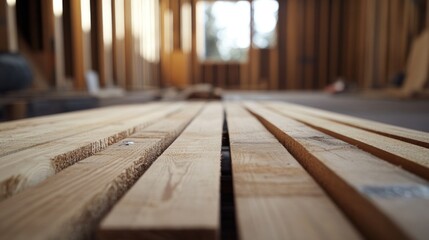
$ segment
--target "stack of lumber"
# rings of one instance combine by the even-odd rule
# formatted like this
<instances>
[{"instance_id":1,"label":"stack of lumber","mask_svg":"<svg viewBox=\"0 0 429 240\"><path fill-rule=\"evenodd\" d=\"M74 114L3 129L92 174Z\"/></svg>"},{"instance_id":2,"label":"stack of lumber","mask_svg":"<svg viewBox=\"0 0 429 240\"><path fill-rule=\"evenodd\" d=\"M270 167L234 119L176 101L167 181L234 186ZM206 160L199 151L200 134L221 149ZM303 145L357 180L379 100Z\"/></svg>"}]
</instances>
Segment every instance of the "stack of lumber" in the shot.
<instances>
[{"instance_id":1,"label":"stack of lumber","mask_svg":"<svg viewBox=\"0 0 429 240\"><path fill-rule=\"evenodd\" d=\"M0 125L0 239L243 239L426 239L429 234L429 134L297 105L279 102L213 102L166 102L118 106L4 123ZM221 200L225 192L223 175L230 170L233 202L230 222L223 217L226 207ZM236 231L228 235L224 231Z\"/></svg>"}]
</instances>

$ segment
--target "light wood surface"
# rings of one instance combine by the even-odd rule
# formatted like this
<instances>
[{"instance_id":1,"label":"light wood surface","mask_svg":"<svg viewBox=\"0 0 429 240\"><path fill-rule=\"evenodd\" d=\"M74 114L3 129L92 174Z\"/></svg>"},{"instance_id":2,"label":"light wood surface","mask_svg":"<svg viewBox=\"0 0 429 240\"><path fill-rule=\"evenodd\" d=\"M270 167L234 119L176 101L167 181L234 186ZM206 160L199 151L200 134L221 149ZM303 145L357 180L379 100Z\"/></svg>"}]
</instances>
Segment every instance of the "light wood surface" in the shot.
<instances>
[{"instance_id":1,"label":"light wood surface","mask_svg":"<svg viewBox=\"0 0 429 240\"><path fill-rule=\"evenodd\" d=\"M365 150L383 159L417 174L425 179L429 179L429 149L424 147L419 146L364 130L352 127L332 121L300 113L280 104L276 104L271 108L283 115L287 116L311 126L336 138L340 139Z\"/></svg>"},{"instance_id":2,"label":"light wood surface","mask_svg":"<svg viewBox=\"0 0 429 240\"><path fill-rule=\"evenodd\" d=\"M326 119L351 126L394 138L424 147L429 148L429 134L425 132L409 129L387 124L346 115L323 110L304 106L295 104L284 103L279 104L295 111ZM277 104L273 105L274 109Z\"/></svg>"},{"instance_id":3,"label":"light wood surface","mask_svg":"<svg viewBox=\"0 0 429 240\"><path fill-rule=\"evenodd\" d=\"M84 111L65 115L61 118L57 118L53 117L44 119L48 121L39 121L39 125L37 120L32 121L33 124L26 126L17 123L16 125L9 130L1 131L0 140L0 157L23 150L50 142L57 141L64 138L86 132L125 120L131 118L140 116L145 113L147 114L161 107L163 105L151 104L147 104L147 105L135 107L132 106L119 108L105 108L98 111Z\"/></svg>"},{"instance_id":4,"label":"light wood surface","mask_svg":"<svg viewBox=\"0 0 429 240\"><path fill-rule=\"evenodd\" d=\"M77 163L52 177L43 183L14 196L0 203L0 239L84 239L94 235L96 227L101 219L118 199L122 196L151 164L174 140L201 109L202 103L191 103L183 110L159 119L153 124L143 129L138 129L133 135L121 142L114 144L105 150Z\"/></svg>"},{"instance_id":5,"label":"light wood surface","mask_svg":"<svg viewBox=\"0 0 429 240\"><path fill-rule=\"evenodd\" d=\"M429 216L429 183L417 169L428 169L415 159L426 161L428 148L413 143L429 138L424 133L287 103L273 102L215 102L210 103L198 102L166 102L119 106L31 119L0 124L0 197L0 239L134 239L225 239L238 233L238 239L427 239ZM397 165L414 161L418 168ZM402 162L394 162L400 157Z\"/></svg>"},{"instance_id":6,"label":"light wood surface","mask_svg":"<svg viewBox=\"0 0 429 240\"><path fill-rule=\"evenodd\" d=\"M157 160L151 167L136 183L114 208L101 225L100 235L102 239L132 238L165 239L216 239L219 231L220 193L220 161L223 115L221 103L210 103L193 121L176 140Z\"/></svg>"},{"instance_id":7,"label":"light wood surface","mask_svg":"<svg viewBox=\"0 0 429 240\"><path fill-rule=\"evenodd\" d=\"M238 104L227 104L226 109L231 153L237 222L240 239L360 239L359 235L341 212L312 178L282 145L258 120Z\"/></svg>"},{"instance_id":8,"label":"light wood surface","mask_svg":"<svg viewBox=\"0 0 429 240\"><path fill-rule=\"evenodd\" d=\"M74 135L70 135L63 139L54 139L54 141L43 143L4 156L0 158L0 199L6 198L30 186L36 185L50 176L71 165L104 149L108 146L127 137L137 131L147 126L180 109L182 104L178 103L165 106L155 110L148 114L105 124L101 123L101 126L92 130L79 133ZM79 128L79 125L74 126Z\"/></svg>"},{"instance_id":9,"label":"light wood surface","mask_svg":"<svg viewBox=\"0 0 429 240\"><path fill-rule=\"evenodd\" d=\"M429 233L427 226L429 219L429 193L428 182L402 169L392 165L347 143L320 132L294 120L255 103L246 103L248 108L285 146L292 154L328 193L356 225L366 238L373 239L426 239Z\"/></svg>"}]
</instances>

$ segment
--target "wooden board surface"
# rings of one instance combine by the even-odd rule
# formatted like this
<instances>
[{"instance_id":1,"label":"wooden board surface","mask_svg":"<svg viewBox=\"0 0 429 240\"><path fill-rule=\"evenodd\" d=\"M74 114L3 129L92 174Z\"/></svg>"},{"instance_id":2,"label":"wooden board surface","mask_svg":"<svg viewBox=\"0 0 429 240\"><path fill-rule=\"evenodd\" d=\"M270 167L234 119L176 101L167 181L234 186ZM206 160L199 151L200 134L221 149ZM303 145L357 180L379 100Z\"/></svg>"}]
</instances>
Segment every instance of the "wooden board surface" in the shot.
<instances>
[{"instance_id":1,"label":"wooden board surface","mask_svg":"<svg viewBox=\"0 0 429 240\"><path fill-rule=\"evenodd\" d=\"M427 181L409 173L355 147L342 141L311 128L303 124L260 105L252 103L245 104L262 122L285 146L292 154L328 193L353 221L367 239L425 239L429 233L427 226L429 219L429 186Z\"/></svg>"},{"instance_id":2,"label":"wooden board surface","mask_svg":"<svg viewBox=\"0 0 429 240\"><path fill-rule=\"evenodd\" d=\"M0 157L32 147L55 141L84 132L87 132L110 124L114 124L122 120L140 116L161 107L161 105L155 104L148 104L137 107L132 107L132 106L120 108L104 108L97 111L84 111L71 115L65 115L60 118L53 117L45 119L37 119L41 121L33 121L32 125L27 126L18 123L10 129L1 131L0 140ZM103 115L103 119L99 117Z\"/></svg>"},{"instance_id":3,"label":"wooden board surface","mask_svg":"<svg viewBox=\"0 0 429 240\"><path fill-rule=\"evenodd\" d=\"M231 153L237 222L240 239L360 239L359 235L341 212L312 178L272 134L253 116L238 104L227 104L226 109Z\"/></svg>"},{"instance_id":4,"label":"wooden board surface","mask_svg":"<svg viewBox=\"0 0 429 240\"><path fill-rule=\"evenodd\" d=\"M429 179L429 149L424 147L419 146L364 130L352 127L332 121L315 117L295 111L285 105L277 104L272 105L268 103L268 106L272 106L272 109L286 116L288 116L313 127L330 135L354 145L355 145L385 160L402 167L417 174L425 179Z\"/></svg>"},{"instance_id":5,"label":"wooden board surface","mask_svg":"<svg viewBox=\"0 0 429 240\"><path fill-rule=\"evenodd\" d=\"M286 107L289 109L314 116L344 124L376 133L382 135L397 139L424 147L429 148L429 134L425 132L413 130L396 126L378 122L355 117L337 113L314 108L304 106L295 104L285 103L279 104Z\"/></svg>"},{"instance_id":6,"label":"wooden board surface","mask_svg":"<svg viewBox=\"0 0 429 240\"><path fill-rule=\"evenodd\" d=\"M6 198L30 186L34 186L44 180L48 177L71 165L104 149L108 146L121 140L137 131L147 126L180 109L181 103L169 105L159 106L159 109L154 110L146 115L137 116L108 124L102 124L101 126L90 131L83 132L50 142L48 142L7 155L0 158L0 199ZM74 126L79 128L79 125Z\"/></svg>"},{"instance_id":7,"label":"wooden board surface","mask_svg":"<svg viewBox=\"0 0 429 240\"><path fill-rule=\"evenodd\" d=\"M143 129L138 129L133 135L121 142L114 144L105 150L77 163L45 181L45 182L7 199L0 203L0 239L77 239L88 238L93 234L98 223L101 219L112 206L152 163L174 140L201 109L202 103L191 103L183 110L157 120L157 122ZM130 141L134 144L124 144Z\"/></svg>"},{"instance_id":8,"label":"wooden board surface","mask_svg":"<svg viewBox=\"0 0 429 240\"><path fill-rule=\"evenodd\" d=\"M180 238L225 239L238 233L238 239L426 239L429 234L427 226L429 219L429 185L423 174L408 166L398 167L395 158L400 157L424 169L428 148L424 146L428 134L297 105L275 102L225 102L223 108L220 102L180 102L120 106L0 124L0 179L4 180L0 188L3 199L0 203L0 239L28 239L141 238L159 239ZM228 155L232 163L231 170Z\"/></svg>"},{"instance_id":9,"label":"wooden board surface","mask_svg":"<svg viewBox=\"0 0 429 240\"><path fill-rule=\"evenodd\" d=\"M220 161L223 115L221 103L210 103L194 120L184 131L180 136L157 160L151 167L136 183L114 208L101 225L100 235L102 239L134 238L165 239L216 239L219 231L220 169Z\"/></svg>"}]
</instances>

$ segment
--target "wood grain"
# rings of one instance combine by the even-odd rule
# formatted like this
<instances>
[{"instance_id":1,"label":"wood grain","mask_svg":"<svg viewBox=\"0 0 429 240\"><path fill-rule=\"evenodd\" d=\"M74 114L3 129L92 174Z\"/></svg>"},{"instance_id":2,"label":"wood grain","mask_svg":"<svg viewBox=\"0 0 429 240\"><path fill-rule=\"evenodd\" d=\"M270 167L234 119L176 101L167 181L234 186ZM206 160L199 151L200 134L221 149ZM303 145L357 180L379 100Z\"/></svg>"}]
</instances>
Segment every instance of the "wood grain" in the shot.
<instances>
[{"instance_id":1,"label":"wood grain","mask_svg":"<svg viewBox=\"0 0 429 240\"><path fill-rule=\"evenodd\" d=\"M153 111L148 114L107 124L95 129L69 136L65 138L54 141L41 144L4 156L0 158L0 200L9 197L26 188L37 184L65 168L104 149L108 146L125 138L137 131L147 126L180 109L182 105L179 103L168 106L160 107L158 111Z\"/></svg>"},{"instance_id":2,"label":"wood grain","mask_svg":"<svg viewBox=\"0 0 429 240\"><path fill-rule=\"evenodd\" d=\"M138 117L160 108L163 105L153 104L147 104L145 105L123 106L120 108L105 108L98 111L84 111L66 115L61 118L52 117L47 119L45 123L36 124L37 121L33 121L32 125L19 127L18 125L9 130L2 131L0 137L0 157L23 150L50 142L56 141L75 135L97 129L110 124L110 126L126 119Z\"/></svg>"},{"instance_id":3,"label":"wood grain","mask_svg":"<svg viewBox=\"0 0 429 240\"><path fill-rule=\"evenodd\" d=\"M136 183L114 208L111 212L103 221L101 225L100 235L102 239L132 238L167 239L216 239L219 231L220 179L220 161L223 115L221 103L210 103L194 120L184 131L180 136L157 160L151 167Z\"/></svg>"},{"instance_id":4,"label":"wood grain","mask_svg":"<svg viewBox=\"0 0 429 240\"><path fill-rule=\"evenodd\" d=\"M387 161L404 168L426 179L429 179L429 149L371 132L345 125L332 121L315 117L297 112L286 106L276 105L272 109L284 115L304 123L313 127L336 138L340 139L367 151Z\"/></svg>"},{"instance_id":5,"label":"wood grain","mask_svg":"<svg viewBox=\"0 0 429 240\"><path fill-rule=\"evenodd\" d=\"M287 103L282 103L281 105L298 112L307 114L351 126L393 138L428 148L429 148L429 134L424 132L400 127L383 123L350 116L346 115L299 105ZM273 107L277 107L277 104L274 104Z\"/></svg>"},{"instance_id":6,"label":"wood grain","mask_svg":"<svg viewBox=\"0 0 429 240\"><path fill-rule=\"evenodd\" d=\"M328 193L356 225L366 238L373 239L426 239L429 233L426 223L429 221L429 188L428 182L402 169L388 163L351 145L320 132L292 119L254 103L245 104L258 118L285 146L292 154Z\"/></svg>"},{"instance_id":7,"label":"wood grain","mask_svg":"<svg viewBox=\"0 0 429 240\"><path fill-rule=\"evenodd\" d=\"M237 104L227 104L226 108L231 154L237 221L240 239L360 239L359 235L341 212L312 178L271 133L251 114Z\"/></svg>"},{"instance_id":8,"label":"wood grain","mask_svg":"<svg viewBox=\"0 0 429 240\"><path fill-rule=\"evenodd\" d=\"M101 219L113 205L132 185L151 164L174 140L201 109L202 103L189 103L186 109L164 117L146 128L140 129L124 141L133 142L133 144L116 143L105 150L77 163L52 177L43 183L20 193L0 203L0 239L80 239L92 237L96 228Z\"/></svg>"}]
</instances>

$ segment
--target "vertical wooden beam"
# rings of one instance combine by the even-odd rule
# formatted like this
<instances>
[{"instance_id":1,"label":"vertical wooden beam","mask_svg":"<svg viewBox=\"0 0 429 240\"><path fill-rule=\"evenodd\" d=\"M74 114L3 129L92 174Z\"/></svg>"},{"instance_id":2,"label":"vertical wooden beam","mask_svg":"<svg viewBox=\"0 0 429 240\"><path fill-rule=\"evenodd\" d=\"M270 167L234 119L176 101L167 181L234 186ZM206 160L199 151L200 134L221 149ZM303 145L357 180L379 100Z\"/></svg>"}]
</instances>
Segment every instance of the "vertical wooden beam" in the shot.
<instances>
[{"instance_id":1,"label":"vertical wooden beam","mask_svg":"<svg viewBox=\"0 0 429 240\"><path fill-rule=\"evenodd\" d=\"M45 78L51 85L55 85L55 55L53 43L54 35L55 37L54 30L54 21L53 6L53 2L48 0L49 1L41 1L41 11L40 16L41 14L42 28L42 43L43 49L41 53L42 60L44 64L42 65Z\"/></svg>"},{"instance_id":2,"label":"vertical wooden beam","mask_svg":"<svg viewBox=\"0 0 429 240\"><path fill-rule=\"evenodd\" d=\"M269 68L269 89L274 90L278 89L279 87L279 44L277 41L277 45L274 48L269 50L269 63L270 61ZM278 35L278 26L276 29Z\"/></svg>"},{"instance_id":3,"label":"vertical wooden beam","mask_svg":"<svg viewBox=\"0 0 429 240\"><path fill-rule=\"evenodd\" d=\"M340 18L341 0L331 0L331 4L330 6L331 10L330 17L330 23L329 46L329 63L328 84L334 81L338 76L339 54L340 32L340 23L341 19Z\"/></svg>"},{"instance_id":4,"label":"vertical wooden beam","mask_svg":"<svg viewBox=\"0 0 429 240\"><path fill-rule=\"evenodd\" d=\"M181 1L177 0L173 0L171 1L170 2L170 9L172 10L173 16L173 49L178 50L179 50L181 46L180 27L180 5Z\"/></svg>"},{"instance_id":5,"label":"vertical wooden beam","mask_svg":"<svg viewBox=\"0 0 429 240\"><path fill-rule=\"evenodd\" d=\"M366 61L365 72L365 76L363 84L363 88L367 89L371 87L374 81L374 62L375 58L374 54L375 50L375 34L376 28L375 30L376 20L376 7L377 1L368 1L366 13L367 13L367 21L366 25L367 29L366 46L366 55L365 57Z\"/></svg>"},{"instance_id":6,"label":"vertical wooden beam","mask_svg":"<svg viewBox=\"0 0 429 240\"><path fill-rule=\"evenodd\" d=\"M198 62L197 42L197 24L202 24L197 22L198 21L197 16L197 0L191 0L192 10L192 48L191 52L192 60L192 75L191 83L196 84L194 83L200 82L202 81L199 61Z\"/></svg>"},{"instance_id":7,"label":"vertical wooden beam","mask_svg":"<svg viewBox=\"0 0 429 240\"><path fill-rule=\"evenodd\" d=\"M387 86L388 81L387 74L387 63L389 59L387 57L389 26L388 27L389 9L389 4L391 0L379 0L380 7L378 12L379 20L379 30L378 32L379 36L378 40L379 40L378 44L377 71L377 78L378 86Z\"/></svg>"},{"instance_id":8,"label":"vertical wooden beam","mask_svg":"<svg viewBox=\"0 0 429 240\"><path fill-rule=\"evenodd\" d=\"M315 36L316 29L315 25L316 9L316 0L305 0L304 11L304 35L303 39L301 39L304 43L304 52L301 53L301 57L300 61L303 69L303 76L302 74L303 79L299 79L305 83L303 85L305 89L311 89L314 87L315 67L315 60L316 55L315 48L316 41L320 41L320 39L316 39L316 34Z\"/></svg>"},{"instance_id":9,"label":"vertical wooden beam","mask_svg":"<svg viewBox=\"0 0 429 240\"><path fill-rule=\"evenodd\" d=\"M278 15L278 22L277 29L278 33L277 38L278 60L278 80L277 89L286 89L287 73L288 69L287 68L287 63L286 59L287 53L287 43L289 40L287 37L287 1L278 1L279 6Z\"/></svg>"},{"instance_id":10,"label":"vertical wooden beam","mask_svg":"<svg viewBox=\"0 0 429 240\"><path fill-rule=\"evenodd\" d=\"M98 14L98 18L99 46L99 61L100 81L107 87L113 86L113 64L112 40L113 42L112 29L113 26L112 21L112 4L111 0L98 0L97 9Z\"/></svg>"},{"instance_id":11,"label":"vertical wooden beam","mask_svg":"<svg viewBox=\"0 0 429 240\"><path fill-rule=\"evenodd\" d=\"M132 84L133 61L132 54L133 45L132 34L131 10L131 0L127 0L129 1L124 1L124 16L125 30L124 34L125 40L124 38L125 44L125 68L126 84L126 88L129 89L131 88Z\"/></svg>"},{"instance_id":12,"label":"vertical wooden beam","mask_svg":"<svg viewBox=\"0 0 429 240\"><path fill-rule=\"evenodd\" d=\"M359 2L358 21L358 25L357 30L358 28L357 43L356 47L357 49L357 60L358 62L356 63L357 67L357 71L356 76L357 78L358 86L364 86L365 73L366 55L367 54L366 49L366 38L368 33L367 30L367 13L366 13L368 1L373 1L371 0L363 0Z\"/></svg>"},{"instance_id":13,"label":"vertical wooden beam","mask_svg":"<svg viewBox=\"0 0 429 240\"><path fill-rule=\"evenodd\" d=\"M286 22L287 26L286 27L286 36L287 40L286 47L286 66L287 70L286 77L286 85L287 89L293 89L297 87L298 75L299 53L299 47L298 38L300 26L299 15L299 6L301 1L295 0L287 0L286 15L287 17Z\"/></svg>"},{"instance_id":14,"label":"vertical wooden beam","mask_svg":"<svg viewBox=\"0 0 429 240\"><path fill-rule=\"evenodd\" d=\"M7 16L7 5L6 1L0 1L0 19L2 19L2 21L0 21L0 51L8 51L9 48L8 43L8 35Z\"/></svg>"},{"instance_id":15,"label":"vertical wooden beam","mask_svg":"<svg viewBox=\"0 0 429 240\"><path fill-rule=\"evenodd\" d=\"M82 19L81 18L81 0L70 1L71 11L72 40L73 48L74 50L73 55L73 59L74 85L77 90L81 90L85 89L84 70L84 64L83 59L84 61L83 53L84 49L83 42Z\"/></svg>"},{"instance_id":16,"label":"vertical wooden beam","mask_svg":"<svg viewBox=\"0 0 429 240\"><path fill-rule=\"evenodd\" d=\"M328 57L329 41L329 23L330 11L329 0L320 0L319 3L319 11L320 11L318 23L319 25L318 36L318 51L317 66L316 70L317 72L318 88L323 87L327 85L328 81L328 63L329 55Z\"/></svg>"},{"instance_id":17,"label":"vertical wooden beam","mask_svg":"<svg viewBox=\"0 0 429 240\"><path fill-rule=\"evenodd\" d=\"M18 50L17 28L16 17L16 0L6 0L7 4L6 7L7 29L8 35L7 33L8 39L8 50L11 52L17 52Z\"/></svg>"},{"instance_id":18,"label":"vertical wooden beam","mask_svg":"<svg viewBox=\"0 0 429 240\"><path fill-rule=\"evenodd\" d=\"M53 0L54 24L54 37L55 59L55 85L58 90L64 89L66 88L65 73L65 64L64 43L63 20L63 0Z\"/></svg>"},{"instance_id":19,"label":"vertical wooden beam","mask_svg":"<svg viewBox=\"0 0 429 240\"><path fill-rule=\"evenodd\" d=\"M429 2L426 2L426 29L429 29Z\"/></svg>"}]
</instances>

